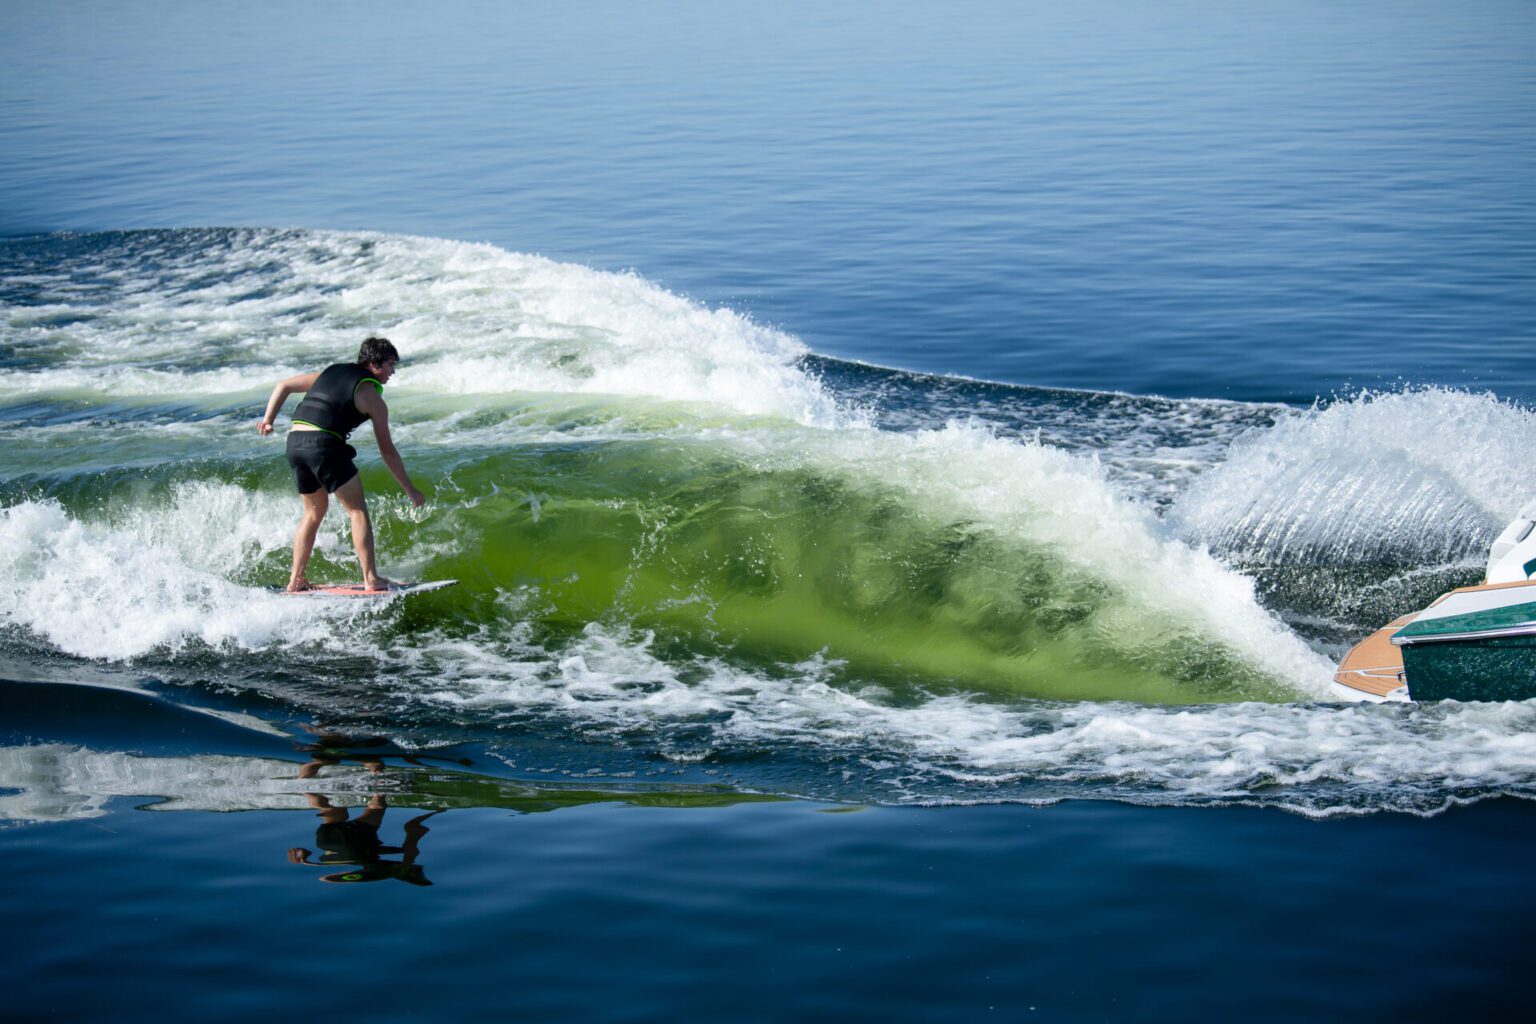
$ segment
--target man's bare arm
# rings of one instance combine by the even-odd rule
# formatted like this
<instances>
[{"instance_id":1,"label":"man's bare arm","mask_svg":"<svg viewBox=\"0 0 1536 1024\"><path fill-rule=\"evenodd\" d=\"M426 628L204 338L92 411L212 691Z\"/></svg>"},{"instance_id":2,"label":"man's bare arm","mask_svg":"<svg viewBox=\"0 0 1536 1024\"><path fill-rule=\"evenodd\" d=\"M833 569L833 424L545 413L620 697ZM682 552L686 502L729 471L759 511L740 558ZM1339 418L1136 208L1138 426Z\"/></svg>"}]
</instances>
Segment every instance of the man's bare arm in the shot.
<instances>
[{"instance_id":1,"label":"man's bare arm","mask_svg":"<svg viewBox=\"0 0 1536 1024\"><path fill-rule=\"evenodd\" d=\"M317 372L293 376L279 382L274 388L269 399L264 415L258 426L258 432L264 436L272 433L275 420L283 405L291 394L305 392L311 389L319 376Z\"/></svg>"},{"instance_id":2,"label":"man's bare arm","mask_svg":"<svg viewBox=\"0 0 1536 1024\"><path fill-rule=\"evenodd\" d=\"M425 503L425 496L412 483L407 473L400 455L394 444L389 430L387 405L377 392L360 390L355 399L358 409L370 417L381 456L386 466L405 492L414 506L419 507Z\"/></svg>"}]
</instances>

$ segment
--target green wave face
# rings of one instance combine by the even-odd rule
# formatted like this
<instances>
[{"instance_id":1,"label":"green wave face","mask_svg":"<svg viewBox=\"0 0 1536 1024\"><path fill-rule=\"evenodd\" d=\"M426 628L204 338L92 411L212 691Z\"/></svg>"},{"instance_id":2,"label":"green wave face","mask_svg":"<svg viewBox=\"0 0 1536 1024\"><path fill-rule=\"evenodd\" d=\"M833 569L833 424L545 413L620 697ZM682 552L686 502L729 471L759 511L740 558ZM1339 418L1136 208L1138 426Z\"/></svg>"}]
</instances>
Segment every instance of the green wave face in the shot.
<instances>
[{"instance_id":1,"label":"green wave face","mask_svg":"<svg viewBox=\"0 0 1536 1024\"><path fill-rule=\"evenodd\" d=\"M978 523L924 512L895 486L810 465L763 465L720 446L686 441L612 440L484 452L456 464L445 474L461 500L424 524L381 523L380 547L455 552L432 558L429 575L459 577L468 585L444 596L470 621L487 625L509 616L497 593L522 594L505 628L531 620L554 641L597 620L655 631L658 651L687 657L724 655L763 667L820 656L845 664L850 676L903 690L912 684L1054 698L1184 702L1274 697L1292 693L1224 646L1129 594L1112 579L1072 565L1047 546L1010 537ZM364 484L376 493L392 486L380 473L369 471Z\"/></svg>"},{"instance_id":2,"label":"green wave face","mask_svg":"<svg viewBox=\"0 0 1536 1024\"><path fill-rule=\"evenodd\" d=\"M814 658L845 687L882 686L900 701L922 690L1050 698L1178 703L1297 698L1290 674L1230 641L1239 626L1163 598L1179 570L1159 563L1165 552L1125 504L1101 492L1099 506L1077 507L1059 492L1103 487L1069 461L1067 478L1030 478L1030 464L994 466L957 446L918 458L904 439L868 430L850 438L771 421L700 417L690 408L625 400L543 398L453 405L402 429L401 446L415 478L434 493L430 507L410 511L365 434L357 439L383 569L416 578L459 578L464 586L410 601L400 611L398 642L415 647L414 631L463 636L520 636L555 654L592 623L654 633L651 652L680 667L713 658L771 676ZM8 504L37 497L60 501L71 517L174 552L240 585L272 585L286 579L296 499L279 444L254 445L247 425L214 416L205 429L172 438L136 427L98 430L91 450L102 459L91 471L17 476L0 489ZM338 507L310 567L312 580L351 580L357 572ZM1082 557L1096 515L1127 518L1125 531L1140 544L1096 561ZM977 480L1003 488L1002 508L972 495ZM226 530L249 541L202 556ZM68 433L39 445L65 451L75 435ZM187 504L190 490L233 486ZM1236 613L1258 614L1239 600Z\"/></svg>"}]
</instances>

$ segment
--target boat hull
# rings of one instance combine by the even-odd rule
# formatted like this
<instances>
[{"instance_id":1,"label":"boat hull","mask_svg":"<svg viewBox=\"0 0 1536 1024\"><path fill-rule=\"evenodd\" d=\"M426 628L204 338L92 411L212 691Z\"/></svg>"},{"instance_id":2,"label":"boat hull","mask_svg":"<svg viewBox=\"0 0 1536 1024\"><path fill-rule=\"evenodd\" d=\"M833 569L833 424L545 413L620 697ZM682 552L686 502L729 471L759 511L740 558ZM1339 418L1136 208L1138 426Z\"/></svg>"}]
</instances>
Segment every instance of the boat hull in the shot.
<instances>
[{"instance_id":1,"label":"boat hull","mask_svg":"<svg viewBox=\"0 0 1536 1024\"><path fill-rule=\"evenodd\" d=\"M1462 701L1494 701L1525 700L1536 696L1536 636L1512 636L1402 646L1404 670L1411 698L1416 701L1452 699Z\"/></svg>"},{"instance_id":2,"label":"boat hull","mask_svg":"<svg viewBox=\"0 0 1536 1024\"><path fill-rule=\"evenodd\" d=\"M1424 610L1395 620L1360 643L1345 656L1334 678L1338 695L1355 700L1472 701L1503 701L1536 699L1536 580L1461 588L1443 595Z\"/></svg>"}]
</instances>

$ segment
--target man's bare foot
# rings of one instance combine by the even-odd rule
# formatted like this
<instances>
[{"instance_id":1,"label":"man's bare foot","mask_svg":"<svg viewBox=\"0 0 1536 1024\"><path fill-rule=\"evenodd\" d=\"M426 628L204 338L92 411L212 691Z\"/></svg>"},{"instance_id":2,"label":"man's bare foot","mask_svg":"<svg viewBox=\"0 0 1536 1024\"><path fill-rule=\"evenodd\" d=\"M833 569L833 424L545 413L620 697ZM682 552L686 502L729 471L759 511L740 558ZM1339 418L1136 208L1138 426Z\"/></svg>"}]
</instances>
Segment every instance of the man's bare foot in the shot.
<instances>
[{"instance_id":1,"label":"man's bare foot","mask_svg":"<svg viewBox=\"0 0 1536 1024\"><path fill-rule=\"evenodd\" d=\"M397 588L402 585L397 581L380 576L364 580L363 589L369 591L382 591Z\"/></svg>"},{"instance_id":2,"label":"man's bare foot","mask_svg":"<svg viewBox=\"0 0 1536 1024\"><path fill-rule=\"evenodd\" d=\"M312 584L303 578L296 580L291 580L286 589L288 593L298 593L314 589Z\"/></svg>"}]
</instances>

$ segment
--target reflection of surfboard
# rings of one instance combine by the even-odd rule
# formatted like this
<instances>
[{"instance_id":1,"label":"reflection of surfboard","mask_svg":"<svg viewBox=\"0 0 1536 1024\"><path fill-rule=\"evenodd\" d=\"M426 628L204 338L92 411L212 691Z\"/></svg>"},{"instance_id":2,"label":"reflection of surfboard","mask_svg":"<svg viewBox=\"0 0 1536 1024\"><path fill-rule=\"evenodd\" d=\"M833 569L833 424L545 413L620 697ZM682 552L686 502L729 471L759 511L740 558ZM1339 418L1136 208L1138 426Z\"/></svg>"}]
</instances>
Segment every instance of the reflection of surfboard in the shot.
<instances>
[{"instance_id":1,"label":"reflection of surfboard","mask_svg":"<svg viewBox=\"0 0 1536 1024\"><path fill-rule=\"evenodd\" d=\"M416 594L448 587L456 584L458 580L439 580L414 583L398 584L384 590L366 590L361 583L346 585L320 585L292 595L299 597L314 596L375 598ZM283 594L289 592L278 588Z\"/></svg>"}]
</instances>

